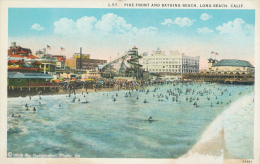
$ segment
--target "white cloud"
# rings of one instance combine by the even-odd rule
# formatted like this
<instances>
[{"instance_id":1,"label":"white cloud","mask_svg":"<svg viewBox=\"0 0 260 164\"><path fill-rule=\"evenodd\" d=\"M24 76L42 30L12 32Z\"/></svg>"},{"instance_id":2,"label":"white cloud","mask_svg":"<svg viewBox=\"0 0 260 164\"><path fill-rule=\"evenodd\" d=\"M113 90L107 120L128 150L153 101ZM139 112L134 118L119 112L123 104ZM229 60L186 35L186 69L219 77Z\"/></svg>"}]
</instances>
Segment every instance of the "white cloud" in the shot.
<instances>
[{"instance_id":1,"label":"white cloud","mask_svg":"<svg viewBox=\"0 0 260 164\"><path fill-rule=\"evenodd\" d=\"M46 29L40 25L36 23L32 25L31 29L39 31L44 30Z\"/></svg>"},{"instance_id":2,"label":"white cloud","mask_svg":"<svg viewBox=\"0 0 260 164\"><path fill-rule=\"evenodd\" d=\"M207 34L215 32L213 30L208 28L209 27L205 27L201 28L197 28L197 32L200 33Z\"/></svg>"},{"instance_id":3,"label":"white cloud","mask_svg":"<svg viewBox=\"0 0 260 164\"><path fill-rule=\"evenodd\" d=\"M86 16L79 19L75 22L71 19L66 18L62 18L54 23L54 32L55 34L66 35L82 35L82 34L86 35L90 35L97 34L101 36L104 36L112 34L125 34L129 33L136 34L156 33L157 32L157 28L155 27L151 27L138 29L130 24L128 24L124 18L116 15L112 13L109 13L102 16L101 20L98 20L94 17L88 17Z\"/></svg>"},{"instance_id":4,"label":"white cloud","mask_svg":"<svg viewBox=\"0 0 260 164\"><path fill-rule=\"evenodd\" d=\"M210 19L211 17L212 19L212 15L208 15L207 13L204 13L200 16L201 20L205 21Z\"/></svg>"},{"instance_id":5,"label":"white cloud","mask_svg":"<svg viewBox=\"0 0 260 164\"><path fill-rule=\"evenodd\" d=\"M97 22L97 19L94 17L90 17L84 16L86 17L82 17L82 18L77 20L76 27L79 31L84 32L82 33L92 31L94 26L92 25Z\"/></svg>"},{"instance_id":6,"label":"white cloud","mask_svg":"<svg viewBox=\"0 0 260 164\"><path fill-rule=\"evenodd\" d=\"M186 27L184 26L188 27L192 25L194 21L197 21L195 20L190 20L189 18L185 17L184 18L176 17L174 21L170 19L164 19L166 20L162 23L160 24L165 25L176 24L180 26L181 27Z\"/></svg>"},{"instance_id":7,"label":"white cloud","mask_svg":"<svg viewBox=\"0 0 260 164\"><path fill-rule=\"evenodd\" d=\"M222 26L220 26L216 27L216 31L217 30L222 34L252 34L254 33L254 25L248 24L246 24L244 20L240 18L236 18L234 21L230 21L226 23L223 23Z\"/></svg>"},{"instance_id":8,"label":"white cloud","mask_svg":"<svg viewBox=\"0 0 260 164\"><path fill-rule=\"evenodd\" d=\"M75 22L71 19L66 18L62 18L57 21L54 22L54 33L57 34L61 35L78 34L86 34L90 33L93 27L93 23L94 23L97 21L96 18L92 17L88 17L86 16L79 19L78 18L77 22Z\"/></svg>"},{"instance_id":9,"label":"white cloud","mask_svg":"<svg viewBox=\"0 0 260 164\"><path fill-rule=\"evenodd\" d=\"M155 33L159 30L155 27L149 26L151 27L139 29L138 31L135 31L135 33L142 34L148 34Z\"/></svg>"},{"instance_id":10,"label":"white cloud","mask_svg":"<svg viewBox=\"0 0 260 164\"><path fill-rule=\"evenodd\" d=\"M173 24L175 23L171 20L173 19L165 19L165 21L160 24L164 25L168 25Z\"/></svg>"},{"instance_id":11,"label":"white cloud","mask_svg":"<svg viewBox=\"0 0 260 164\"><path fill-rule=\"evenodd\" d=\"M122 17L120 17L112 13L108 13L108 14L102 16L102 19L95 24L96 29L101 31L102 33L107 34L110 32L117 33L126 33L132 30L132 26L131 24L127 24L125 19Z\"/></svg>"}]
</instances>

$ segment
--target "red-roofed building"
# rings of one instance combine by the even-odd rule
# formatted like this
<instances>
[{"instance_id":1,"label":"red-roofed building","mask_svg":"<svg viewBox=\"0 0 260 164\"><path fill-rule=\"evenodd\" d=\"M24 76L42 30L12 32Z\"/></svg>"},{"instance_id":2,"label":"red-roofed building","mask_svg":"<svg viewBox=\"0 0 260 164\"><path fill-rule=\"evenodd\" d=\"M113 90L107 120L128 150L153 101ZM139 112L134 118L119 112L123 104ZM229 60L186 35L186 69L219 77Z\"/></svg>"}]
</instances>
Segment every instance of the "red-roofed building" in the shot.
<instances>
[{"instance_id":1,"label":"red-roofed building","mask_svg":"<svg viewBox=\"0 0 260 164\"><path fill-rule=\"evenodd\" d=\"M42 63L37 61L33 62L32 65L36 68L41 68Z\"/></svg>"},{"instance_id":2,"label":"red-roofed building","mask_svg":"<svg viewBox=\"0 0 260 164\"><path fill-rule=\"evenodd\" d=\"M40 68L28 67L14 67L12 68L8 68L8 72L41 72L41 69Z\"/></svg>"},{"instance_id":3,"label":"red-roofed building","mask_svg":"<svg viewBox=\"0 0 260 164\"><path fill-rule=\"evenodd\" d=\"M17 51L17 54L26 55L29 53L25 52L22 48L18 53Z\"/></svg>"},{"instance_id":4,"label":"red-roofed building","mask_svg":"<svg viewBox=\"0 0 260 164\"><path fill-rule=\"evenodd\" d=\"M33 55L27 55L26 58L35 59L39 59L39 58Z\"/></svg>"},{"instance_id":5,"label":"red-roofed building","mask_svg":"<svg viewBox=\"0 0 260 164\"><path fill-rule=\"evenodd\" d=\"M21 47L20 46L16 46L16 42L12 42L12 44L9 50L8 51L9 60L21 60L25 58L30 59L30 58L37 59L39 58L37 57L32 55L32 51L30 49Z\"/></svg>"},{"instance_id":6,"label":"red-roofed building","mask_svg":"<svg viewBox=\"0 0 260 164\"><path fill-rule=\"evenodd\" d=\"M16 68L21 67L26 63L20 60L9 60L8 63L8 69L11 68Z\"/></svg>"},{"instance_id":7,"label":"red-roofed building","mask_svg":"<svg viewBox=\"0 0 260 164\"><path fill-rule=\"evenodd\" d=\"M59 69L64 69L65 67L66 56L58 55L52 55L52 59L53 58L57 60L56 63L56 68Z\"/></svg>"},{"instance_id":8,"label":"red-roofed building","mask_svg":"<svg viewBox=\"0 0 260 164\"><path fill-rule=\"evenodd\" d=\"M20 53L28 55L32 53L32 51L31 50L27 48L23 48L19 46L16 46L16 42L12 42L12 44L9 50L8 51L8 56L10 56L12 54L22 54Z\"/></svg>"},{"instance_id":9,"label":"red-roofed building","mask_svg":"<svg viewBox=\"0 0 260 164\"><path fill-rule=\"evenodd\" d=\"M31 64L35 65L41 65L43 63L36 61L33 63Z\"/></svg>"}]
</instances>

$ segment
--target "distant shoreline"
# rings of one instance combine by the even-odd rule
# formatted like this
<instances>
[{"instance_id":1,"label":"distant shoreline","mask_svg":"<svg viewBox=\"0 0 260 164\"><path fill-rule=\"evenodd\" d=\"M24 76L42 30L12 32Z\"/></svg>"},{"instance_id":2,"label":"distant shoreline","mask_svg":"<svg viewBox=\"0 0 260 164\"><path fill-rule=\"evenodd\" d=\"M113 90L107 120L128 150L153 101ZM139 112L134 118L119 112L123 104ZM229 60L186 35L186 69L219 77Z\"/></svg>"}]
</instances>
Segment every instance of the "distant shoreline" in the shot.
<instances>
[{"instance_id":1,"label":"distant shoreline","mask_svg":"<svg viewBox=\"0 0 260 164\"><path fill-rule=\"evenodd\" d=\"M68 90L62 89L64 88L59 88L59 90L42 90L28 91L20 91L20 90L17 92L14 91L13 93L8 91L8 98L20 97L24 97L40 95L51 95L68 94L74 94L74 90L71 90L71 92ZM105 92L118 91L118 89L117 87L107 88L91 88L93 89L87 88L87 91L85 87L84 87L80 89L75 89L75 93L86 93L101 92ZM201 82L194 82L188 81L184 81L182 82L177 82L180 83L198 83L202 84L204 83L211 84L228 85L255 85L253 84L237 84L219 83ZM124 90L129 90L129 88L119 88L119 91ZM139 86L139 88L148 87L146 86ZM134 86L133 89L136 89ZM38 93L41 92L40 94ZM170 84L172 84L171 82Z\"/></svg>"},{"instance_id":2,"label":"distant shoreline","mask_svg":"<svg viewBox=\"0 0 260 164\"><path fill-rule=\"evenodd\" d=\"M24 94L24 96L12 96L8 95L8 98L25 97L31 96L44 95L61 95L70 94L74 94L74 90L71 90L71 92L68 90L59 89L59 91L50 91L42 92L41 94L37 93L33 92L35 93L29 93L23 92ZM81 94L81 93L85 94L89 93L100 92L107 92L118 91L118 88L114 87L112 88L105 88L89 89L88 87L87 91L85 88L77 89L75 89L75 93L77 94ZM129 89L121 88L120 87L119 91L126 90L127 90Z\"/></svg>"}]
</instances>

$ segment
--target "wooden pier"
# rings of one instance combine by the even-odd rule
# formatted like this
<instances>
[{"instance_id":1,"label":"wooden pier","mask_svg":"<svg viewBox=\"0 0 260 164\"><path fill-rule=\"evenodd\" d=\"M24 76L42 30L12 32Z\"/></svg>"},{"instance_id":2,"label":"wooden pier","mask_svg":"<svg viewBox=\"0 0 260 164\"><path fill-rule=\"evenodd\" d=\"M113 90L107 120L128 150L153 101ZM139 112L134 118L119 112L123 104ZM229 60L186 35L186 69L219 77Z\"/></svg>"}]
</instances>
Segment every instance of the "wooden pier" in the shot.
<instances>
[{"instance_id":1,"label":"wooden pier","mask_svg":"<svg viewBox=\"0 0 260 164\"><path fill-rule=\"evenodd\" d=\"M22 97L34 95L39 95L47 93L59 92L59 88L60 89L57 83L26 83L26 85L24 86L8 86L8 97L17 97L21 96Z\"/></svg>"},{"instance_id":2,"label":"wooden pier","mask_svg":"<svg viewBox=\"0 0 260 164\"><path fill-rule=\"evenodd\" d=\"M183 79L190 80L197 82L206 82L217 83L234 84L254 84L254 74L217 74L203 73L199 73L197 74L187 74L183 75Z\"/></svg>"}]
</instances>

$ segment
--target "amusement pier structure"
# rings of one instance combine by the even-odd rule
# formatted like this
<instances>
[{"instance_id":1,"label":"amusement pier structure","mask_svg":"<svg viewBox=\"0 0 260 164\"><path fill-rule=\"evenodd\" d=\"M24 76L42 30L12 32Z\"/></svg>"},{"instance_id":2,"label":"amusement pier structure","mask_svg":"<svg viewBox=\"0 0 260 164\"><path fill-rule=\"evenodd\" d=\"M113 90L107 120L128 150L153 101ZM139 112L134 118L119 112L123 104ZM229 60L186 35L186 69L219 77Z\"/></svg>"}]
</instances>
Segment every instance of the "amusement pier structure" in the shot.
<instances>
[{"instance_id":1,"label":"amusement pier structure","mask_svg":"<svg viewBox=\"0 0 260 164\"><path fill-rule=\"evenodd\" d=\"M133 77L137 79L142 79L143 74L144 70L140 68L143 66L139 64L139 59L142 58L139 54L138 56L138 48L134 47L123 55L105 64L102 69L102 77L112 78L113 77Z\"/></svg>"}]
</instances>

